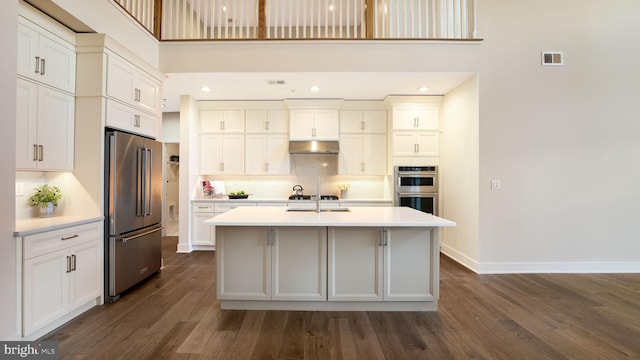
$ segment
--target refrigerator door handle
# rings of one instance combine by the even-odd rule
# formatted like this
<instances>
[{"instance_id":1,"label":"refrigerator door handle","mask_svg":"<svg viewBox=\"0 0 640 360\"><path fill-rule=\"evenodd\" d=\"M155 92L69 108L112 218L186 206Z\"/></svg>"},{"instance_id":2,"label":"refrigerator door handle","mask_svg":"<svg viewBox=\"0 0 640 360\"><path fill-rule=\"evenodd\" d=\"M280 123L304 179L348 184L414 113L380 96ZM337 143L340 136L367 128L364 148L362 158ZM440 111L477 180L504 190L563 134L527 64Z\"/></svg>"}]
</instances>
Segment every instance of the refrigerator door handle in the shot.
<instances>
[{"instance_id":1,"label":"refrigerator door handle","mask_svg":"<svg viewBox=\"0 0 640 360\"><path fill-rule=\"evenodd\" d=\"M139 234L129 237L124 237L120 240L124 243L125 243L131 240L145 236L150 234L164 229L164 227L159 227L152 230Z\"/></svg>"},{"instance_id":2,"label":"refrigerator door handle","mask_svg":"<svg viewBox=\"0 0 640 360\"><path fill-rule=\"evenodd\" d=\"M143 216L143 212L144 186L144 158L143 149L138 149L136 153L137 157L136 178L136 216Z\"/></svg>"},{"instance_id":3,"label":"refrigerator door handle","mask_svg":"<svg viewBox=\"0 0 640 360\"><path fill-rule=\"evenodd\" d=\"M145 195L146 199L145 200L145 216L149 216L152 214L153 184L152 180L154 172L153 165L153 149L145 149L147 156L146 162L147 168L146 180L145 191L146 189Z\"/></svg>"}]
</instances>

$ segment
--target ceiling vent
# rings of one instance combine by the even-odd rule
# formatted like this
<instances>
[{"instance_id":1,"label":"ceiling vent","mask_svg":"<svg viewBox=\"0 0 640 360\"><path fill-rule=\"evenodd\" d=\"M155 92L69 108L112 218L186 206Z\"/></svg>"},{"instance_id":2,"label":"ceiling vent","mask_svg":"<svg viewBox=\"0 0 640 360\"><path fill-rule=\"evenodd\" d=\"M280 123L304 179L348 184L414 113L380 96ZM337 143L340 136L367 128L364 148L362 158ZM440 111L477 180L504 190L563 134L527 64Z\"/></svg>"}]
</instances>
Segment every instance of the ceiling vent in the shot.
<instances>
[{"instance_id":1,"label":"ceiling vent","mask_svg":"<svg viewBox=\"0 0 640 360\"><path fill-rule=\"evenodd\" d=\"M269 85L284 85L285 83L285 81L283 80L269 80L267 81Z\"/></svg>"},{"instance_id":2,"label":"ceiling vent","mask_svg":"<svg viewBox=\"0 0 640 360\"><path fill-rule=\"evenodd\" d=\"M564 64L564 59L563 54L562 52L552 51L546 51L542 52L542 65L545 66L563 66Z\"/></svg>"}]
</instances>

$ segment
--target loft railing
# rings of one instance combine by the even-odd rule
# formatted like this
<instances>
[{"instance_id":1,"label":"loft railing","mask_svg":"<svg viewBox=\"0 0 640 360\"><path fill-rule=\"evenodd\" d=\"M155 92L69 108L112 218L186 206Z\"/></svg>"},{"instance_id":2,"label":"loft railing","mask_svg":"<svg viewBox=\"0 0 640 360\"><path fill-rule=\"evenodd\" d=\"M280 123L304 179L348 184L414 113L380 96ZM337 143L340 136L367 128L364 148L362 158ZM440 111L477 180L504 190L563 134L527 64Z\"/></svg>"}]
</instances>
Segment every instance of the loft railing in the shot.
<instances>
[{"instance_id":1,"label":"loft railing","mask_svg":"<svg viewBox=\"0 0 640 360\"><path fill-rule=\"evenodd\" d=\"M476 0L192 0L114 0L160 40L213 40L300 39L452 39L471 40L476 39Z\"/></svg>"}]
</instances>

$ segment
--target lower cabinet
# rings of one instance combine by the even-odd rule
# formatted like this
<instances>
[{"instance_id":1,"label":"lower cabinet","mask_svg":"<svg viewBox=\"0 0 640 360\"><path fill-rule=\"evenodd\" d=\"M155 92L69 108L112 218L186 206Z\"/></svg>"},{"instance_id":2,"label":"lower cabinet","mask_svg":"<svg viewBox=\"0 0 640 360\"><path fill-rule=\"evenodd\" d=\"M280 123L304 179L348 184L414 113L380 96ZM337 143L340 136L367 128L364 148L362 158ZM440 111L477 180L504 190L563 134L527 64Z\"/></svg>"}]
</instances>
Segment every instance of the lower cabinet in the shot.
<instances>
[{"instance_id":1,"label":"lower cabinet","mask_svg":"<svg viewBox=\"0 0 640 360\"><path fill-rule=\"evenodd\" d=\"M438 271L438 264L433 261L434 251L434 242L430 240L432 230L424 228L379 228L347 227L330 227L328 231L328 301L432 301L437 299L437 284L434 284Z\"/></svg>"},{"instance_id":2,"label":"lower cabinet","mask_svg":"<svg viewBox=\"0 0 640 360\"><path fill-rule=\"evenodd\" d=\"M216 244L214 230L212 226L203 223L205 220L209 219L215 215L213 203L192 203L192 220L191 243L193 245L200 245L215 246Z\"/></svg>"},{"instance_id":3,"label":"lower cabinet","mask_svg":"<svg viewBox=\"0 0 640 360\"><path fill-rule=\"evenodd\" d=\"M98 222L23 237L23 271L22 332L25 337L36 333L40 334L49 331L64 322L67 315L75 316L74 312L84 307L89 308L100 303L103 289L103 257L102 224Z\"/></svg>"},{"instance_id":4,"label":"lower cabinet","mask_svg":"<svg viewBox=\"0 0 640 360\"><path fill-rule=\"evenodd\" d=\"M326 227L217 227L217 280L217 297L221 300L275 300L326 301Z\"/></svg>"}]
</instances>

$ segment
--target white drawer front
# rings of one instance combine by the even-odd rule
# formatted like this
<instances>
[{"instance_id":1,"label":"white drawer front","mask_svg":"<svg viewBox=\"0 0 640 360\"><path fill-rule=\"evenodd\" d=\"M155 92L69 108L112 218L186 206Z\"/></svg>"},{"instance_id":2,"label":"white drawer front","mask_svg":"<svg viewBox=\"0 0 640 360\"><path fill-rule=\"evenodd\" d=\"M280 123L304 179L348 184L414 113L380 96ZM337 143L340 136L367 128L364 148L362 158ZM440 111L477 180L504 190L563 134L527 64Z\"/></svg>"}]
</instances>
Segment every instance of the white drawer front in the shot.
<instances>
[{"instance_id":1,"label":"white drawer front","mask_svg":"<svg viewBox=\"0 0 640 360\"><path fill-rule=\"evenodd\" d=\"M193 203L192 206L192 211L195 212L213 212L214 210L214 204L212 203Z\"/></svg>"},{"instance_id":2,"label":"white drawer front","mask_svg":"<svg viewBox=\"0 0 640 360\"><path fill-rule=\"evenodd\" d=\"M68 248L84 242L92 241L101 239L103 235L102 221L88 224L80 225L23 237L23 258L28 259L62 249Z\"/></svg>"}]
</instances>

